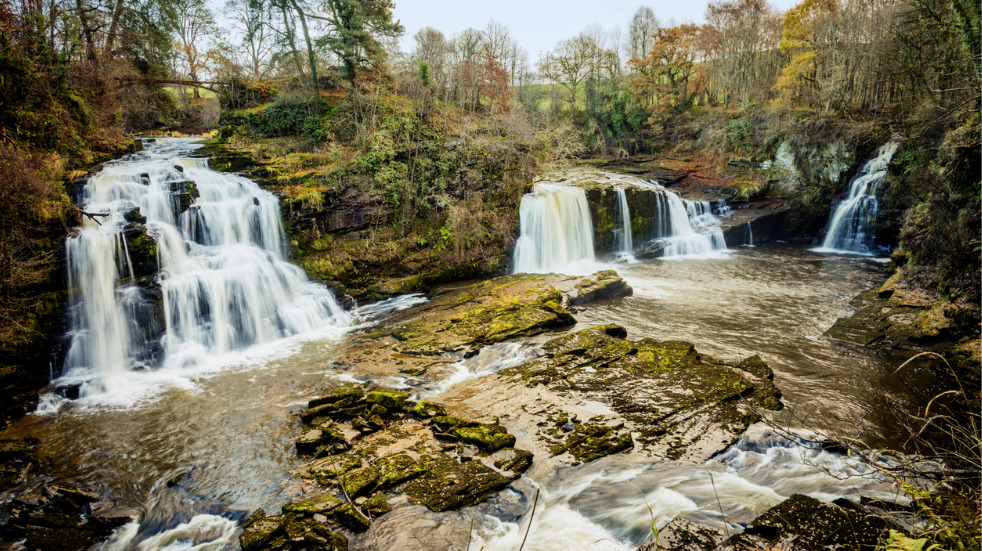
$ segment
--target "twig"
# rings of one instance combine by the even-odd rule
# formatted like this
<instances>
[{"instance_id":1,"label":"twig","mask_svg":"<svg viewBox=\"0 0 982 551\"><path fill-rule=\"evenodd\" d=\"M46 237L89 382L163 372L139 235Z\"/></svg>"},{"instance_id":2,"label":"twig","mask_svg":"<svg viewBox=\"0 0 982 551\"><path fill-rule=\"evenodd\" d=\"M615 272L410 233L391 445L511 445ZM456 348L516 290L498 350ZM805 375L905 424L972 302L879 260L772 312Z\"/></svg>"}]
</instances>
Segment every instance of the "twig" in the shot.
<instances>
[{"instance_id":1,"label":"twig","mask_svg":"<svg viewBox=\"0 0 982 551\"><path fill-rule=\"evenodd\" d=\"M99 216L104 217L108 217L112 215L109 213L90 213L79 209L80 214L88 218L94 222L101 226L101 224L95 217Z\"/></svg>"},{"instance_id":2,"label":"twig","mask_svg":"<svg viewBox=\"0 0 982 551\"><path fill-rule=\"evenodd\" d=\"M473 531L474 517L472 516L470 520L470 526L467 544L465 551L469 551L471 543Z\"/></svg>"},{"instance_id":3,"label":"twig","mask_svg":"<svg viewBox=\"0 0 982 551\"><path fill-rule=\"evenodd\" d=\"M530 516L529 523L527 527L526 532L521 545L518 551L522 551L523 549L530 531L535 512L540 489L537 488Z\"/></svg>"},{"instance_id":4,"label":"twig","mask_svg":"<svg viewBox=\"0 0 982 551\"><path fill-rule=\"evenodd\" d=\"M723 527L726 538L727 544L729 546L731 545L730 540L730 535L720 499L715 485L714 478L712 473L706 465L705 469L709 475L716 499L721 515L723 523Z\"/></svg>"}]
</instances>

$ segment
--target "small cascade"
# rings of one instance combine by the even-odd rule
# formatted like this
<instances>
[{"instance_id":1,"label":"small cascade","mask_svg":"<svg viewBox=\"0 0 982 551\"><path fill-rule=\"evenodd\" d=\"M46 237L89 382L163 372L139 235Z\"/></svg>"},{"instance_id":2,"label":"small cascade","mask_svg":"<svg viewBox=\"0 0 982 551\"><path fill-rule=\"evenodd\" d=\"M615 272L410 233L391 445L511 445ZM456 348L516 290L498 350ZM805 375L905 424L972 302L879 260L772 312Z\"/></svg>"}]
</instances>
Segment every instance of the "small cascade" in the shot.
<instances>
[{"instance_id":1,"label":"small cascade","mask_svg":"<svg viewBox=\"0 0 982 551\"><path fill-rule=\"evenodd\" d=\"M287 262L277 197L244 178L209 170L206 159L185 158L195 148L187 140L159 140L148 145L147 150L110 164L88 181L80 197L86 212L100 214L100 223L89 222L66 241L72 322L71 341L64 365L65 380L80 384L80 396L115 395L121 398L130 392L133 373L155 367L183 369L200 365L214 356L287 337L350 324L350 318L338 305L330 291L308 279L301 269Z\"/></svg>"},{"instance_id":2,"label":"small cascade","mask_svg":"<svg viewBox=\"0 0 982 551\"><path fill-rule=\"evenodd\" d=\"M751 223L747 221L747 242L745 246L750 247L755 247L754 243L752 227Z\"/></svg>"},{"instance_id":3,"label":"small cascade","mask_svg":"<svg viewBox=\"0 0 982 551\"><path fill-rule=\"evenodd\" d=\"M718 217L724 217L731 216L733 212L731 207L722 199L718 199L713 205L713 213Z\"/></svg>"},{"instance_id":4,"label":"small cascade","mask_svg":"<svg viewBox=\"0 0 982 551\"><path fill-rule=\"evenodd\" d=\"M625 189L619 186L616 190L618 199L617 210L621 224L621 228L617 230L617 237L615 247L618 255L622 260L633 261L633 242L630 212Z\"/></svg>"},{"instance_id":5,"label":"small cascade","mask_svg":"<svg viewBox=\"0 0 982 551\"><path fill-rule=\"evenodd\" d=\"M516 244L513 273L580 273L594 262L593 227L585 192L579 188L549 183L539 183L534 186L533 191L522 198L520 209L520 235Z\"/></svg>"},{"instance_id":6,"label":"small cascade","mask_svg":"<svg viewBox=\"0 0 982 551\"><path fill-rule=\"evenodd\" d=\"M684 201L675 194L666 190L658 201L658 215L661 222L663 233L658 236L666 239L665 256L702 256L709 255L714 251L723 250L727 247L717 220L711 211L710 203L703 201Z\"/></svg>"},{"instance_id":7,"label":"small cascade","mask_svg":"<svg viewBox=\"0 0 982 551\"><path fill-rule=\"evenodd\" d=\"M892 140L880 148L875 156L863 165L850 184L848 196L837 205L831 219L828 232L821 248L816 249L817 252L848 252L862 254L873 254L875 225L879 206L877 196L878 188L886 174L888 165L900 144L898 140Z\"/></svg>"}]
</instances>

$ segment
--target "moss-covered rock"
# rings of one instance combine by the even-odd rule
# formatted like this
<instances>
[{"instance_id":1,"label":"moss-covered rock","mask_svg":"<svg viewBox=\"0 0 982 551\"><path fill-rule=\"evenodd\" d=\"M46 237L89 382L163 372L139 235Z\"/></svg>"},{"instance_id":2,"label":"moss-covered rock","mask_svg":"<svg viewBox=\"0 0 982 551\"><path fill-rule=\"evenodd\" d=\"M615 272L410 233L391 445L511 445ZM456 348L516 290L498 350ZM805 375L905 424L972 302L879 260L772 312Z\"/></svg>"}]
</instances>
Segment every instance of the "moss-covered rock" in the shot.
<instances>
[{"instance_id":1,"label":"moss-covered rock","mask_svg":"<svg viewBox=\"0 0 982 551\"><path fill-rule=\"evenodd\" d=\"M507 447L514 447L516 440L515 436L508 433L507 429L501 425L493 424L480 424L473 426L457 426L450 429L451 433L457 436L464 442L472 444L476 446L483 451L491 453Z\"/></svg>"},{"instance_id":2,"label":"moss-covered rock","mask_svg":"<svg viewBox=\"0 0 982 551\"><path fill-rule=\"evenodd\" d=\"M362 509L372 518L376 518L389 512L392 510L392 506L386 499L386 495L383 493L377 493L362 504Z\"/></svg>"},{"instance_id":3,"label":"moss-covered rock","mask_svg":"<svg viewBox=\"0 0 982 551\"><path fill-rule=\"evenodd\" d=\"M370 519L360 512L351 504L345 504L334 510L333 517L343 526L355 532L361 532L369 529L371 525Z\"/></svg>"},{"instance_id":4,"label":"moss-covered rock","mask_svg":"<svg viewBox=\"0 0 982 551\"><path fill-rule=\"evenodd\" d=\"M623 424L610 426L598 421L593 421L576 425L570 435L559 444L554 445L551 451L555 455L567 452L580 462L587 462L632 448L634 444L631 434L624 430Z\"/></svg>"},{"instance_id":5,"label":"moss-covered rock","mask_svg":"<svg viewBox=\"0 0 982 551\"><path fill-rule=\"evenodd\" d=\"M352 499L369 494L376 488L381 477L379 470L371 466L368 466L351 472L341 478L341 482L347 496Z\"/></svg>"}]
</instances>

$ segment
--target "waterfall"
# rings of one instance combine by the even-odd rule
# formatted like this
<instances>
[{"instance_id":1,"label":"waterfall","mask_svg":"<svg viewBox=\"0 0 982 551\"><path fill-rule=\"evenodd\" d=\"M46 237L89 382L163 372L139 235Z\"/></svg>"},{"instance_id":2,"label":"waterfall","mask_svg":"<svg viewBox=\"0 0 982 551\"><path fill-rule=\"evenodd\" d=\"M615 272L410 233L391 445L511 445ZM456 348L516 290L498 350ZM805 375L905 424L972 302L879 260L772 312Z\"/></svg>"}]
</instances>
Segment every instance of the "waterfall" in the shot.
<instances>
[{"instance_id":1,"label":"waterfall","mask_svg":"<svg viewBox=\"0 0 982 551\"><path fill-rule=\"evenodd\" d=\"M579 273L594 261L593 228L585 192L579 188L548 183L539 183L534 186L533 191L522 198L520 209L520 233L514 255L514 273Z\"/></svg>"},{"instance_id":2,"label":"waterfall","mask_svg":"<svg viewBox=\"0 0 982 551\"><path fill-rule=\"evenodd\" d=\"M880 148L875 156L864 164L850 183L848 196L837 205L831 219L828 232L822 247L815 250L819 252L849 252L863 254L872 254L875 226L879 206L877 196L878 187L885 177L888 165L899 146L899 141L892 140Z\"/></svg>"},{"instance_id":3,"label":"waterfall","mask_svg":"<svg viewBox=\"0 0 982 551\"><path fill-rule=\"evenodd\" d=\"M350 319L327 289L310 281L301 269L287 262L278 199L248 179L209 170L206 159L181 158L195 147L187 140L161 140L148 144L146 151L109 164L87 182L80 198L86 212L101 213L101 223L89 222L66 241L72 324L64 378L81 383L80 396L119 395L131 391L133 374L148 368L183 369L199 365L214 356L287 337L349 325ZM130 243L140 244L141 250L133 251Z\"/></svg>"},{"instance_id":4,"label":"waterfall","mask_svg":"<svg viewBox=\"0 0 982 551\"><path fill-rule=\"evenodd\" d=\"M704 256L718 250L724 250L726 246L718 220L713 214L710 203L705 201L684 201L672 192L666 190L661 193L657 203L657 214L659 221L659 233L655 236L666 239L665 256Z\"/></svg>"},{"instance_id":5,"label":"waterfall","mask_svg":"<svg viewBox=\"0 0 982 551\"><path fill-rule=\"evenodd\" d=\"M620 219L621 227L618 231L617 238L615 245L619 258L629 261L633 261L633 242L630 211L626 196L625 188L619 187L615 189L618 199L617 209Z\"/></svg>"},{"instance_id":6,"label":"waterfall","mask_svg":"<svg viewBox=\"0 0 982 551\"><path fill-rule=\"evenodd\" d=\"M752 227L751 223L747 221L747 240L746 247L755 247L754 243Z\"/></svg>"}]
</instances>

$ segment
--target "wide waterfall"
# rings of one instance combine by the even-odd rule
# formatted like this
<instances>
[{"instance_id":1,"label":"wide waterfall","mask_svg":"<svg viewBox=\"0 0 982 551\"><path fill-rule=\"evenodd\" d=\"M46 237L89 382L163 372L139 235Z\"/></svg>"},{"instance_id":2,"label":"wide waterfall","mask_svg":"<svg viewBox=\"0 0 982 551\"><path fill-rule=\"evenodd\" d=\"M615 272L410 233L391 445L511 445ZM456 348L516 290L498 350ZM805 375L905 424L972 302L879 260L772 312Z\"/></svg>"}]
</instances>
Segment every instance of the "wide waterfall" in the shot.
<instances>
[{"instance_id":1,"label":"wide waterfall","mask_svg":"<svg viewBox=\"0 0 982 551\"><path fill-rule=\"evenodd\" d=\"M147 144L147 150L107 165L87 182L79 198L91 220L66 242L72 321L71 342L64 365L65 381L80 385L79 395L125 395L133 390L133 375L155 367L164 372L198 366L215 356L288 337L347 326L351 321L328 289L309 280L301 269L287 262L278 199L248 179L210 170L205 159L185 158L195 147L187 140L163 140Z\"/></svg>"},{"instance_id":2,"label":"wide waterfall","mask_svg":"<svg viewBox=\"0 0 982 551\"><path fill-rule=\"evenodd\" d=\"M534 186L533 191L522 198L520 209L520 224L521 230L514 255L514 273L572 273L589 272L594 259L593 227L585 192L580 188L540 182Z\"/></svg>"},{"instance_id":3,"label":"wide waterfall","mask_svg":"<svg viewBox=\"0 0 982 551\"><path fill-rule=\"evenodd\" d=\"M618 201L616 210L621 224L620 228L616 230L617 234L615 249L619 257L623 260L630 261L634 261L633 252L634 251L630 211L626 196L625 188L619 187L616 190Z\"/></svg>"},{"instance_id":4,"label":"wide waterfall","mask_svg":"<svg viewBox=\"0 0 982 551\"><path fill-rule=\"evenodd\" d=\"M878 187L885 177L888 165L899 146L899 141L893 139L880 148L875 156L863 165L850 184L848 196L838 204L831 219L828 232L822 246L815 251L820 252L848 252L862 254L872 254L875 227L879 206L877 195Z\"/></svg>"}]
</instances>

